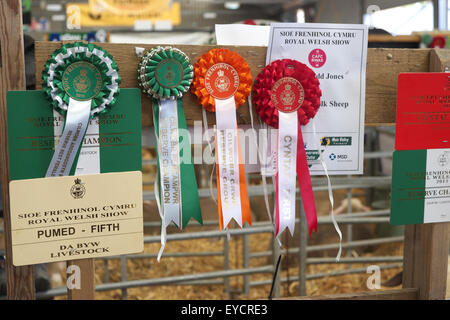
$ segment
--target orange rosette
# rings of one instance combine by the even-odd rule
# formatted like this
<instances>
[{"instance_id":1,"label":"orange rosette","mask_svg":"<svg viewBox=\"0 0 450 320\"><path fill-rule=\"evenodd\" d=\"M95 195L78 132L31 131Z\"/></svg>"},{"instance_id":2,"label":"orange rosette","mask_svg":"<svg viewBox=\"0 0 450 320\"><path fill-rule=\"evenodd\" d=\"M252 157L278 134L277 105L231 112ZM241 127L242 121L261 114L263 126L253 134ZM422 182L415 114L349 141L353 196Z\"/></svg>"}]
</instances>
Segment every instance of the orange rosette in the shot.
<instances>
[{"instance_id":1,"label":"orange rosette","mask_svg":"<svg viewBox=\"0 0 450 320\"><path fill-rule=\"evenodd\" d=\"M213 49L202 55L194 65L194 79L191 88L192 93L197 97L199 103L208 111L215 112L215 99L226 99L234 95L236 108L244 104L252 89L252 77L249 65L245 61L240 55L227 49L220 48Z\"/></svg>"},{"instance_id":2,"label":"orange rosette","mask_svg":"<svg viewBox=\"0 0 450 320\"><path fill-rule=\"evenodd\" d=\"M216 158L219 224L221 229L229 228L229 223L234 219L242 228L246 222L251 226L251 217L244 168L240 151L236 113L236 109L245 102L251 91L252 85L252 78L249 66L240 55L227 49L213 49L202 55L194 65L194 79L190 90L197 96L198 102L206 111L214 112L216 119ZM218 135L218 132L226 132L231 130L232 134L225 139L225 134ZM237 151L233 146L237 144Z\"/></svg>"}]
</instances>

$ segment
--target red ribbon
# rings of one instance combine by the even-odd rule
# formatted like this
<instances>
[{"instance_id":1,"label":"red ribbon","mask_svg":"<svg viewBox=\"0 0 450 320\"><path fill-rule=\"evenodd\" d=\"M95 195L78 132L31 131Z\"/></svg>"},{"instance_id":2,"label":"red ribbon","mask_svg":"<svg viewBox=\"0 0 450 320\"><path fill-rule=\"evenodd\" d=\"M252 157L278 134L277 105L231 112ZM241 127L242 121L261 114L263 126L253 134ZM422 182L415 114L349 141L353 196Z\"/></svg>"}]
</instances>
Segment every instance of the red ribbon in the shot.
<instances>
[{"instance_id":1,"label":"red ribbon","mask_svg":"<svg viewBox=\"0 0 450 320\"><path fill-rule=\"evenodd\" d=\"M304 101L297 113L299 123L298 130L297 155L296 164L297 177L299 184L304 207L309 229L310 236L313 230L317 232L317 215L311 181L301 129L301 125L306 125L316 114L320 106L321 91L319 86L319 82L313 70L298 61L289 59L277 60L266 66L256 78L253 89L253 102L256 108L256 111L263 121L274 128L278 128L279 117L278 112L271 99L271 91L273 86L280 78L287 77L292 77L300 82L304 90ZM278 183L277 181L276 192L276 196L277 228L276 232L278 235L279 219L278 196Z\"/></svg>"},{"instance_id":2,"label":"red ribbon","mask_svg":"<svg viewBox=\"0 0 450 320\"><path fill-rule=\"evenodd\" d=\"M297 177L301 193L302 200L308 225L309 235L311 236L312 230L317 231L317 216L314 197L307 159L302 134L301 127L299 124L298 129L297 156L297 163L296 165Z\"/></svg>"}]
</instances>

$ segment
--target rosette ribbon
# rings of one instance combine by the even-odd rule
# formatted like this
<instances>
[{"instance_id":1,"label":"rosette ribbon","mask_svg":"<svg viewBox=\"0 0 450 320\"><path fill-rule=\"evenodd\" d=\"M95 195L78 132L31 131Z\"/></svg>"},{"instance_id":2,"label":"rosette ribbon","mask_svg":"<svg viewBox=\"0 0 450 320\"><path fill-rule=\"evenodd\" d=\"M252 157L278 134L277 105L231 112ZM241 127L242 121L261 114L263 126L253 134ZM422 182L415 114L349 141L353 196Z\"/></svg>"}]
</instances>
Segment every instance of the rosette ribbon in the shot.
<instances>
[{"instance_id":1,"label":"rosette ribbon","mask_svg":"<svg viewBox=\"0 0 450 320\"><path fill-rule=\"evenodd\" d=\"M194 80L191 89L204 109L211 112L215 112L216 118L216 165L219 225L221 229L226 229L233 218L241 228L245 222L251 225L251 217L244 168L240 149L236 116L236 108L245 103L246 99L251 92L252 78L249 66L239 54L226 49L212 49L201 56L194 66Z\"/></svg>"},{"instance_id":2,"label":"rosette ribbon","mask_svg":"<svg viewBox=\"0 0 450 320\"><path fill-rule=\"evenodd\" d=\"M118 72L118 68L112 56L99 46L76 42L70 44L66 44L52 53L51 58L47 61L42 74L43 84L43 90L50 100L53 108L65 117L64 129L45 176L69 176L89 124L89 119L106 112L116 101L120 90L119 85L121 80Z\"/></svg>"},{"instance_id":3,"label":"rosette ribbon","mask_svg":"<svg viewBox=\"0 0 450 320\"><path fill-rule=\"evenodd\" d=\"M193 67L187 55L178 49L170 47L157 47L144 54L141 59L138 70L138 82L144 93L153 98L153 109L155 133L157 140L157 157L158 167L155 192L162 222L161 242L162 246L158 256L159 261L166 243L166 228L172 221L181 229L185 227L192 217L202 225L202 220L198 190L192 157L182 99L183 94L188 91L193 79Z\"/></svg>"},{"instance_id":4,"label":"rosette ribbon","mask_svg":"<svg viewBox=\"0 0 450 320\"><path fill-rule=\"evenodd\" d=\"M302 134L301 126L307 124L316 114L320 105L321 92L318 79L313 71L305 65L295 60L284 59L277 60L266 66L256 78L253 89L253 101L257 113L264 122L278 130L276 189L276 236L279 236L287 227L293 236L295 224L296 176L299 183L303 205L304 207L310 235L313 230L317 230L317 217L313 192Z\"/></svg>"}]
</instances>

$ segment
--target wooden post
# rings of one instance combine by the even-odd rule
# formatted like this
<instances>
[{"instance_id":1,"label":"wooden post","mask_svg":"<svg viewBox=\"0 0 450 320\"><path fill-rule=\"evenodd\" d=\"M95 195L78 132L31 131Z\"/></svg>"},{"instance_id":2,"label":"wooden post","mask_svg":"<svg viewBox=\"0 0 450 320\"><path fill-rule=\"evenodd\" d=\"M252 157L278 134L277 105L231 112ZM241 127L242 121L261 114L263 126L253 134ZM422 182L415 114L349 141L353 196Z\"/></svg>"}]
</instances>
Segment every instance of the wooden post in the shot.
<instances>
[{"instance_id":1,"label":"wooden post","mask_svg":"<svg viewBox=\"0 0 450 320\"><path fill-rule=\"evenodd\" d=\"M8 90L25 90L26 86L24 50L22 24L22 7L21 0L2 0L0 3L0 107L0 149L1 181L3 208L5 241L6 263L7 295L8 299L34 299L34 287L33 270L32 266L16 267L12 265L12 256L9 193L9 183L10 179L9 172L8 141L7 137L6 94Z\"/></svg>"},{"instance_id":2,"label":"wooden post","mask_svg":"<svg viewBox=\"0 0 450 320\"><path fill-rule=\"evenodd\" d=\"M95 280L94 263L94 259L82 259L76 260L68 261L67 266L77 266L79 267L81 279L80 280L80 289L72 289L68 290L68 299L73 300L93 300L95 295Z\"/></svg>"},{"instance_id":3,"label":"wooden post","mask_svg":"<svg viewBox=\"0 0 450 320\"><path fill-rule=\"evenodd\" d=\"M445 299L446 293L446 283L448 263L449 243L449 223L434 223L428 224L407 225L405 228L403 279L403 288L418 288L418 299ZM430 72L438 72L449 71L450 67L450 54L449 50L434 50L430 52Z\"/></svg>"},{"instance_id":4,"label":"wooden post","mask_svg":"<svg viewBox=\"0 0 450 320\"><path fill-rule=\"evenodd\" d=\"M22 7L21 0L1 0L0 5L0 47L0 127L1 144L0 148L1 176L2 195L5 231L6 265L7 293L8 299L35 299L35 293L33 271L33 266L15 267L12 264L11 227L10 223L9 192L9 165L7 131L6 102L6 93L10 90L26 90L26 85L23 36L22 23ZM69 299L79 300L84 299L94 299L95 290L94 273L94 263L93 259L71 261L68 265L76 265L80 267L81 287L78 291L77 289L68 290L68 295Z\"/></svg>"}]
</instances>

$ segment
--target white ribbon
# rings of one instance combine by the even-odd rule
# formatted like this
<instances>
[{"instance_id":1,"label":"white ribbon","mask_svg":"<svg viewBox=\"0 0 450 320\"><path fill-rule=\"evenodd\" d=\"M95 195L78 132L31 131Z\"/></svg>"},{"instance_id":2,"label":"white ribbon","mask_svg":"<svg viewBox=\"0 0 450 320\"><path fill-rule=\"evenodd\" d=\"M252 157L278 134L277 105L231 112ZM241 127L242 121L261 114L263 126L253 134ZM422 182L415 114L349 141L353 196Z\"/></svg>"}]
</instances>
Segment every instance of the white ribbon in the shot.
<instances>
[{"instance_id":1,"label":"white ribbon","mask_svg":"<svg viewBox=\"0 0 450 320\"><path fill-rule=\"evenodd\" d=\"M242 217L240 195L239 175L238 136L235 103L234 95L233 97L223 100L216 99L215 101L217 130L216 134L218 162L219 166L219 176L220 192L223 220L223 227L225 228L233 218L242 228Z\"/></svg>"},{"instance_id":2,"label":"white ribbon","mask_svg":"<svg viewBox=\"0 0 450 320\"><path fill-rule=\"evenodd\" d=\"M268 198L267 181L266 182L267 169L266 171L268 157L263 157L261 151L267 154L267 141L268 143L267 135L267 129L268 131L267 125L263 126L263 133L266 133L263 136L259 135L260 140L258 145L258 143L256 131L254 127L254 122L252 108L252 97L251 93L248 100L249 106L250 120L253 134L254 134L255 147L256 149L260 165L261 175L263 186L265 205L268 217L271 224L274 228L274 235L275 233L275 226L273 225L273 221ZM262 148L259 146L262 145Z\"/></svg>"},{"instance_id":3,"label":"white ribbon","mask_svg":"<svg viewBox=\"0 0 450 320\"><path fill-rule=\"evenodd\" d=\"M161 193L161 206L164 213L164 224L166 228L172 220L178 227L182 227L181 220L181 199L180 172L179 163L180 165L179 146L178 119L177 114L177 100L159 100L159 137L158 141L160 173Z\"/></svg>"},{"instance_id":4,"label":"white ribbon","mask_svg":"<svg viewBox=\"0 0 450 320\"><path fill-rule=\"evenodd\" d=\"M338 225L334 215L334 198L333 196L331 183L326 164L322 156L323 153L318 143L319 140L316 133L315 122L314 118L312 121L312 126L315 144L319 153L319 159L326 176L327 180L328 192L331 209L330 216L335 229L338 234L340 239L339 242L339 248L338 253L336 257L336 261L339 261L341 256L342 250L342 233Z\"/></svg>"},{"instance_id":5,"label":"white ribbon","mask_svg":"<svg viewBox=\"0 0 450 320\"><path fill-rule=\"evenodd\" d=\"M164 251L167 240L166 232L166 228L164 214L163 210L162 210L160 201L159 196L160 194L158 176L158 170L155 175L154 183L154 187L155 197L159 214L161 219L161 247L158 253L157 260L159 262ZM156 126L154 126L154 129L157 142L158 156L161 152L159 141L159 133L156 129ZM154 103L152 108L159 108L159 104L157 107Z\"/></svg>"},{"instance_id":6,"label":"white ribbon","mask_svg":"<svg viewBox=\"0 0 450 320\"><path fill-rule=\"evenodd\" d=\"M208 124L206 112L204 108L202 108L203 122L205 132L206 136L206 139L208 143L210 154L212 154L212 150L211 137L209 136L208 129ZM213 200L217 205L218 203L216 197L214 193L212 185L213 185L213 177L216 166L216 159L214 156L214 160L212 169L210 175L209 186L210 194ZM225 229L226 231L227 241L230 241L231 235L228 226L226 226Z\"/></svg>"},{"instance_id":7,"label":"white ribbon","mask_svg":"<svg viewBox=\"0 0 450 320\"><path fill-rule=\"evenodd\" d=\"M207 117L206 112L204 108L202 108L203 123L206 136L207 137L205 137L208 143L210 154L211 156L213 152L212 150L211 137L209 136L208 125ZM216 167L216 157L214 157L214 160L210 176L209 186L210 194L214 202L218 205L217 200L212 187L213 183L213 177L214 171Z\"/></svg>"},{"instance_id":8,"label":"white ribbon","mask_svg":"<svg viewBox=\"0 0 450 320\"><path fill-rule=\"evenodd\" d=\"M278 149L277 165L278 167L278 198L279 218L278 237L283 231L287 227L293 237L295 226L296 178L297 148L298 121L296 113L285 113L279 111Z\"/></svg>"},{"instance_id":9,"label":"white ribbon","mask_svg":"<svg viewBox=\"0 0 450 320\"><path fill-rule=\"evenodd\" d=\"M84 144L85 139L82 144L77 162L76 170L74 175L97 174L101 172L100 163L100 142ZM86 132L85 137L88 137L88 140L92 140L90 138L98 139L100 127L98 117L97 115L95 118L90 120ZM54 110L54 114L58 114L56 110Z\"/></svg>"},{"instance_id":10,"label":"white ribbon","mask_svg":"<svg viewBox=\"0 0 450 320\"><path fill-rule=\"evenodd\" d=\"M263 127L266 133L262 140L263 144L263 151L266 159L264 163L261 162L261 174L265 176L272 176L276 175L277 169L277 151L278 133L277 129L270 127L264 122Z\"/></svg>"},{"instance_id":11,"label":"white ribbon","mask_svg":"<svg viewBox=\"0 0 450 320\"><path fill-rule=\"evenodd\" d=\"M264 135L259 135L259 145L256 137L256 131L254 127L253 113L252 109L252 95L250 94L248 101L249 105L249 109L251 125L255 138L254 140L260 165L261 176L263 185L264 198L266 210L270 223L273 228L273 234L276 235L276 230L275 226L273 222L272 214L270 208L268 196L268 190L266 178L266 175L272 175L273 186L275 187L275 182L273 176L276 172L276 149L275 152L275 170L271 171L267 171L268 164L272 163L272 151L269 156L267 156L268 136L274 132L276 133L276 130L269 129L266 123L262 124L260 117L259 119L260 125L263 130ZM277 236L276 239L280 247L283 247L280 240ZM275 216L276 212L275 211L276 207L274 205L273 215ZM263 153L266 154L266 157L262 157L261 148ZM258 146L262 144L262 148Z\"/></svg>"},{"instance_id":12,"label":"white ribbon","mask_svg":"<svg viewBox=\"0 0 450 320\"><path fill-rule=\"evenodd\" d=\"M86 131L85 136L81 144L80 152L78 158L74 175L97 174L101 172L100 163L100 146L98 142L93 143L92 140L99 139L99 126L98 115L90 120ZM55 146L59 143L64 127L63 121L60 123L59 119L63 118L61 114L57 111L53 110L54 119L58 119L55 123L53 129ZM86 140L91 140L87 142Z\"/></svg>"},{"instance_id":13,"label":"white ribbon","mask_svg":"<svg viewBox=\"0 0 450 320\"><path fill-rule=\"evenodd\" d=\"M46 177L63 176L69 176L75 157L84 138L89 122L91 104L91 100L85 101L78 101L70 98L69 105L66 117L64 130L51 160L50 164L46 173Z\"/></svg>"},{"instance_id":14,"label":"white ribbon","mask_svg":"<svg viewBox=\"0 0 450 320\"><path fill-rule=\"evenodd\" d=\"M161 247L158 253L157 260L159 262L164 251L167 240L166 231L166 227L164 223L163 224L164 218L164 214L161 208L159 196L159 194L158 173L156 173L154 181L154 187L155 197L159 214L161 219Z\"/></svg>"}]
</instances>

